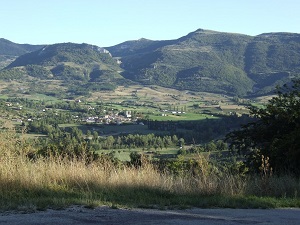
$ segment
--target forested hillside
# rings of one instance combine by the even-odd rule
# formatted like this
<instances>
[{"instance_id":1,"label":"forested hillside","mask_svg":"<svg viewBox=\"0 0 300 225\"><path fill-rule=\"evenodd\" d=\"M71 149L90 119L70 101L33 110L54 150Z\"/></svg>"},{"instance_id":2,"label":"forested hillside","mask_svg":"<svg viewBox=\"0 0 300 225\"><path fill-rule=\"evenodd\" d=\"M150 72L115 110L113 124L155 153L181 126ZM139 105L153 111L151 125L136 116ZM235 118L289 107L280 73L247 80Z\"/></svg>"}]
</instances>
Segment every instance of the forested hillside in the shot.
<instances>
[{"instance_id":1,"label":"forested hillside","mask_svg":"<svg viewBox=\"0 0 300 225\"><path fill-rule=\"evenodd\" d=\"M276 85L288 82L290 78L299 76L300 44L300 35L288 33L272 33L259 35L255 37L239 34L225 33L200 29L176 40L159 42L142 39L137 41L125 42L119 45L107 48L115 57L121 57L124 77L146 84L155 84L180 89L184 89L242 95L253 94L265 94L273 91Z\"/></svg>"},{"instance_id":2,"label":"forested hillside","mask_svg":"<svg viewBox=\"0 0 300 225\"><path fill-rule=\"evenodd\" d=\"M36 51L30 52L22 55L15 60L0 72L0 79L7 81L14 80L22 82L32 80L41 80L58 81L63 82L62 85L56 87L57 89L62 90L66 87L69 94L76 95L88 95L90 91L105 90L112 90L117 86L126 83L126 80L119 74L122 70L119 66L118 62L112 57L108 51L100 47L86 44L63 43L61 44L48 45ZM50 95L57 95L58 90L57 92Z\"/></svg>"},{"instance_id":3,"label":"forested hillside","mask_svg":"<svg viewBox=\"0 0 300 225\"><path fill-rule=\"evenodd\" d=\"M66 43L43 46L17 45L4 39L0 40L0 60L2 67L8 66L0 72L0 79L8 80L13 79L22 79L26 76L42 79L60 80L76 86L86 90L95 91L107 88L111 90L120 85L129 85L134 82L145 85L156 85L183 90L187 90L218 93L239 96L271 94L277 85L281 85L300 75L300 34L286 33L269 33L253 36L198 29L181 38L174 40L153 41L144 38L133 41L127 41L112 47L102 48L95 45ZM74 84L79 81L84 85Z\"/></svg>"},{"instance_id":4,"label":"forested hillside","mask_svg":"<svg viewBox=\"0 0 300 225\"><path fill-rule=\"evenodd\" d=\"M19 56L29 52L37 50L41 48L43 46L39 45L19 44L14 43L8 40L1 38L0 39L0 69L6 66L14 60Z\"/></svg>"}]
</instances>

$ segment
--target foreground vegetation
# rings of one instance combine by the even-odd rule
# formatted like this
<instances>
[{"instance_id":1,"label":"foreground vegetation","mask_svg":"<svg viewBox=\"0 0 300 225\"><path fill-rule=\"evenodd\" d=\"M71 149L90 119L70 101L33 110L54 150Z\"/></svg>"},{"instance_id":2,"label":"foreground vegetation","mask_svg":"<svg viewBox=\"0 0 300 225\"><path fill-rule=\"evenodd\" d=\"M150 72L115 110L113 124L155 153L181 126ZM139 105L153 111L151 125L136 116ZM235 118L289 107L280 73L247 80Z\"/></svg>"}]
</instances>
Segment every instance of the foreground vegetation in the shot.
<instances>
[{"instance_id":1,"label":"foreground vegetation","mask_svg":"<svg viewBox=\"0 0 300 225\"><path fill-rule=\"evenodd\" d=\"M233 132L228 135L232 145L239 149L239 151L245 155L248 160L248 163L251 164L253 169L258 169L262 158L267 159L272 166L272 170L277 173L284 173L287 171L300 175L300 166L299 162L300 158L300 150L299 152L300 140L300 80L298 79L277 89L277 96L272 98L267 105L263 108L252 107L250 111L251 115L257 119L256 121L243 126L240 130Z\"/></svg>"},{"instance_id":2,"label":"foreground vegetation","mask_svg":"<svg viewBox=\"0 0 300 225\"><path fill-rule=\"evenodd\" d=\"M0 167L0 209L5 210L13 209L24 210L38 210L48 208L60 208L75 204L82 204L88 207L94 207L105 204L114 207L144 207L159 208L208 207L258 208L289 207L300 207L300 200L298 194L300 190L300 180L292 176L282 176L278 177L270 174L265 174L261 176L250 176L232 172L222 172L206 158L200 155L192 160L194 167L190 172L176 173L166 170L162 170L154 164L142 159L140 165L132 163L116 163L108 157L103 156L92 162L84 155L77 158L57 157L53 156L30 159L27 154L34 148L24 138L13 131L9 130L0 133L1 162ZM176 160L173 165L180 168L180 160Z\"/></svg>"}]
</instances>

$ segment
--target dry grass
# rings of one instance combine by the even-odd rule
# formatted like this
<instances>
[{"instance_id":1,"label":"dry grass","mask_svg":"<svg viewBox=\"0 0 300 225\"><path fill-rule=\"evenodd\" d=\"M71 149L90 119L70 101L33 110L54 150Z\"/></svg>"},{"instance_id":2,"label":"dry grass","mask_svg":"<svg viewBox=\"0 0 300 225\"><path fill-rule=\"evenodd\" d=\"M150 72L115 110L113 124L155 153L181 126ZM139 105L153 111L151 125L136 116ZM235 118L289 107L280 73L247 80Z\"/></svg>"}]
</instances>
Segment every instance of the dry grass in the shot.
<instances>
[{"instance_id":1,"label":"dry grass","mask_svg":"<svg viewBox=\"0 0 300 225\"><path fill-rule=\"evenodd\" d=\"M228 175L220 176L208 170L208 162L203 158L199 158L201 171L197 176L176 176L160 172L151 163L146 163L140 168L122 165L116 166L108 161L96 162L92 164L86 165L85 161L68 160L60 158L45 159L41 158L31 161L26 156L33 148L13 131L8 131L0 133L0 209L32 209L54 207L63 207L74 204L82 204L90 206L95 206L104 204L114 206L144 207L200 206L213 206L242 207L236 202L241 202L249 207L249 201L242 197L250 183L238 176ZM299 186L299 182L290 187L296 194L294 187ZM256 182L255 188L262 185ZM220 196L216 201L216 196ZM256 205L252 207L262 207Z\"/></svg>"},{"instance_id":2,"label":"dry grass","mask_svg":"<svg viewBox=\"0 0 300 225\"><path fill-rule=\"evenodd\" d=\"M103 101L117 101L115 102L126 100L133 100L133 95L139 98L139 101L150 101L162 104L166 103L179 104L183 102L190 101L194 101L198 102L205 101L211 101L215 100L227 102L228 98L224 96L218 94L199 92L195 94L191 94L190 92L186 91L182 91L174 89L151 85L150 86L133 85L129 87L120 86L113 91L93 92L92 95L87 101L95 101L99 99Z\"/></svg>"}]
</instances>

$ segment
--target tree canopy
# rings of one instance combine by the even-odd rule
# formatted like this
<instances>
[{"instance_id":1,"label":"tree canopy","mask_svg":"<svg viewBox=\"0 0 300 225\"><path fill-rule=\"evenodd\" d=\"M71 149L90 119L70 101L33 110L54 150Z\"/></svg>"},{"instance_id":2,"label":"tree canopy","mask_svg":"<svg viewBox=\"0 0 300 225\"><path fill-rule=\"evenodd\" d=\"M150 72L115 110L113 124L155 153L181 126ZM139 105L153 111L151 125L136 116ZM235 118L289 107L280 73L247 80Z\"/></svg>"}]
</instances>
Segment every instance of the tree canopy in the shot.
<instances>
[{"instance_id":1,"label":"tree canopy","mask_svg":"<svg viewBox=\"0 0 300 225\"><path fill-rule=\"evenodd\" d=\"M250 107L250 113L256 120L243 126L241 130L232 132L228 136L228 140L231 140L231 145L236 147L241 152L246 155L247 161L251 169L258 169L262 163L262 157L268 157L269 162L274 171L279 172L284 172L289 171L300 175L300 92L300 79L292 80L292 83L284 85L283 87L277 88L277 96L272 98L264 108Z\"/></svg>"}]
</instances>

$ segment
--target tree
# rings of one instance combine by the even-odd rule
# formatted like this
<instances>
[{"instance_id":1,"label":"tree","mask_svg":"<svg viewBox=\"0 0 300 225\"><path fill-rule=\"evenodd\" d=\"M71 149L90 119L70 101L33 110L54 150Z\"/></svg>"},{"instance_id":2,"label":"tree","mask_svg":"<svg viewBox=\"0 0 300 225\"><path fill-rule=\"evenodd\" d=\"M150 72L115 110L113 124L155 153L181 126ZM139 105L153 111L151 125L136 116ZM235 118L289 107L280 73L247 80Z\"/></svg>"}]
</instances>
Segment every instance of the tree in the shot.
<instances>
[{"instance_id":1,"label":"tree","mask_svg":"<svg viewBox=\"0 0 300 225\"><path fill-rule=\"evenodd\" d=\"M92 136L92 132L89 130L87 130L86 137L88 138Z\"/></svg>"},{"instance_id":2,"label":"tree","mask_svg":"<svg viewBox=\"0 0 300 225\"><path fill-rule=\"evenodd\" d=\"M93 136L93 140L95 141L99 141L98 140L99 135L97 131L93 131L92 136Z\"/></svg>"},{"instance_id":3,"label":"tree","mask_svg":"<svg viewBox=\"0 0 300 225\"><path fill-rule=\"evenodd\" d=\"M238 147L239 151L245 154L249 165L253 168L259 168L262 162L261 163L262 156L269 157L269 163L275 172L283 172L287 170L296 174L300 174L300 90L300 79L296 79L291 84L287 84L280 88L277 88L277 96L272 98L264 108L250 107L250 112L253 117L256 118L256 121L243 126L241 130L232 132L227 136L231 142L231 146Z\"/></svg>"},{"instance_id":4,"label":"tree","mask_svg":"<svg viewBox=\"0 0 300 225\"><path fill-rule=\"evenodd\" d=\"M179 146L182 147L184 146L185 142L186 141L182 138L181 137L178 141Z\"/></svg>"},{"instance_id":5,"label":"tree","mask_svg":"<svg viewBox=\"0 0 300 225\"><path fill-rule=\"evenodd\" d=\"M143 164L145 164L148 160L146 156L142 154L135 152L131 152L130 155L130 164L138 168L139 167L143 166Z\"/></svg>"},{"instance_id":6,"label":"tree","mask_svg":"<svg viewBox=\"0 0 300 225\"><path fill-rule=\"evenodd\" d=\"M105 147L103 148L108 149L112 149L113 147L114 141L115 141L113 136L108 136L105 141L105 145L104 143Z\"/></svg>"},{"instance_id":7,"label":"tree","mask_svg":"<svg viewBox=\"0 0 300 225\"><path fill-rule=\"evenodd\" d=\"M217 145L213 142L215 141L210 141L212 142L207 143L205 146L206 151L208 152L212 152L217 150Z\"/></svg>"}]
</instances>

